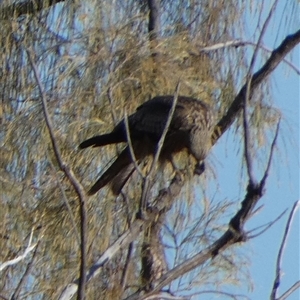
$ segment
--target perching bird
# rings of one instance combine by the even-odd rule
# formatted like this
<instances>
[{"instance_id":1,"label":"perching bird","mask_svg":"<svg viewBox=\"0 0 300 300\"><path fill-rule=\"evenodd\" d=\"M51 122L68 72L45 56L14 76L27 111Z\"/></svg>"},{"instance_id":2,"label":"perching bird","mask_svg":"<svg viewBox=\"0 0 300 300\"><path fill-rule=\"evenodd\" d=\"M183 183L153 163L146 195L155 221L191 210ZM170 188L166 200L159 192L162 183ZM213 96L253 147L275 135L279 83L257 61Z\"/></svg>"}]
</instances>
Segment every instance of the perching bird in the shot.
<instances>
[{"instance_id":1,"label":"perching bird","mask_svg":"<svg viewBox=\"0 0 300 300\"><path fill-rule=\"evenodd\" d=\"M178 96L176 106L165 139L159 159L162 162L172 159L172 154L179 152L185 148L194 156L198 163L195 171L203 165L203 161L207 155L211 145L211 136L214 125L214 114L210 106L199 100L190 97L182 96ZM135 113L128 117L128 124L133 151L138 165L146 156L155 154L157 145L167 122L174 98L174 96L157 96L138 107ZM134 171L135 169L130 150L128 145L107 170L101 176L87 193L92 195L110 182L113 193L117 195ZM78 148L96 147L123 142L127 142L127 137L125 123L124 119L109 133L93 137L81 143Z\"/></svg>"}]
</instances>

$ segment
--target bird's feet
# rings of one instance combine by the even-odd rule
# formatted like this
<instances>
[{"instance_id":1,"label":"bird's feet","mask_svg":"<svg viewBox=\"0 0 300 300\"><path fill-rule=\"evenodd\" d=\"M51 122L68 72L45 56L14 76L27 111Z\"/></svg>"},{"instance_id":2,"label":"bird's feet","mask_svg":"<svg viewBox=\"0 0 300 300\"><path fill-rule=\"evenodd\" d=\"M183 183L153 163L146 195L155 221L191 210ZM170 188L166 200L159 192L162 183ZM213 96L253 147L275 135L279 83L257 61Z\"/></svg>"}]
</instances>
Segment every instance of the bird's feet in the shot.
<instances>
[{"instance_id":1,"label":"bird's feet","mask_svg":"<svg viewBox=\"0 0 300 300\"><path fill-rule=\"evenodd\" d=\"M200 176L205 170L205 163L202 161L198 162L195 166L194 173L195 174Z\"/></svg>"}]
</instances>

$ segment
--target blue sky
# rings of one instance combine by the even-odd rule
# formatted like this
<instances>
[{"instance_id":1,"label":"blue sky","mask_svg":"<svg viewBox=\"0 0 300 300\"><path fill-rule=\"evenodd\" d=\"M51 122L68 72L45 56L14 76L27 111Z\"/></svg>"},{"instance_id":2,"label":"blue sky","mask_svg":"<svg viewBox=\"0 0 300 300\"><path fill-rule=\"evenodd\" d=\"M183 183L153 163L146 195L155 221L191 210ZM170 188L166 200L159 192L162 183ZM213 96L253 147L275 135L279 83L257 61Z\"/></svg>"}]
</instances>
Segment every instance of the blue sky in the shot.
<instances>
[{"instance_id":1,"label":"blue sky","mask_svg":"<svg viewBox=\"0 0 300 300\"><path fill-rule=\"evenodd\" d=\"M250 230L273 220L288 208L288 212L266 232L252 240L247 242L247 246L251 260L251 272L254 285L254 292L244 291L250 299L269 299L271 290L275 276L276 259L289 213L295 201L299 200L299 102L300 96L299 75L282 62L271 75L272 89L272 95L275 107L282 111L283 115L278 143L270 173L266 186L266 192L259 204L263 206L262 210L248 222L246 229ZM240 181L240 175L241 157L236 155L238 147L232 139L230 132L222 137L214 150L214 155L222 165L218 169L218 180L224 194L229 198L242 200L244 193L244 186L239 187L235 184ZM282 268L282 278L278 297L300 279L300 266L299 227L300 223L298 211L295 217L284 253ZM292 34L298 29L294 21L289 22L287 27L283 25L287 12L283 13L286 5L285 1L280 1L263 40L263 44L270 49L275 49L288 34ZM245 40L254 41L251 29L255 29L257 20L246 17L246 21L249 29L249 36L244 38ZM299 53L300 49L299 45L292 51L293 55L287 57L299 70ZM265 10L262 18L263 22L267 11L273 1L264 1ZM291 300L300 300L300 294L299 290L287 298ZM260 29L263 23L260 22Z\"/></svg>"},{"instance_id":2,"label":"blue sky","mask_svg":"<svg viewBox=\"0 0 300 300\"><path fill-rule=\"evenodd\" d=\"M276 258L283 235L286 222L290 211L295 201L299 200L299 120L300 80L299 75L282 62L272 74L272 93L275 105L283 114L281 130L281 137L278 141L278 146L279 150L274 157L274 161L267 184L267 191L262 202L265 205L262 212L256 217L252 221L253 226L265 223L272 220L288 207L288 212L270 229L262 235L250 242L253 249L253 260L251 269L255 283L255 289L252 295L250 294L251 299L268 299L275 275L275 266ZM279 290L279 296L294 284L298 280L300 280L300 254L299 239L300 235L299 228L300 223L298 210L294 220L284 253L282 264L282 278ZM291 34L298 30L296 20L287 20L286 1L279 1L279 5L267 31L264 40L264 44L269 48L276 48L287 34ZM300 47L299 45L293 50L292 55L287 57L300 70L299 58ZM300 291L298 290L287 299L292 300L300 300ZM267 2L271 3L274 1L264 1L267 10L270 6ZM288 23L288 26L284 26L285 19Z\"/></svg>"},{"instance_id":3,"label":"blue sky","mask_svg":"<svg viewBox=\"0 0 300 300\"><path fill-rule=\"evenodd\" d=\"M281 65L272 75L278 86L273 89L275 105L283 111L283 123L289 124L290 130L286 124L282 124L281 135L289 135L288 141L293 141L295 145L287 144L279 137L278 149L284 149L280 158L275 156L274 163L267 184L267 190L262 203L265 205L262 212L253 221L253 226L265 223L272 220L288 207L289 213L295 201L299 200L299 76L292 72L288 75L285 74L287 68ZM253 257L252 270L256 288L254 293L252 299L264 299L268 298L269 292L274 279L275 266L276 256L283 236L285 224L288 218L288 213L269 230L251 242L254 252ZM300 269L299 258L300 254L299 239L300 234L299 229L299 210L295 217L284 255L282 268L283 276L280 291L281 293L285 291L300 278ZM289 297L289 300L300 300L299 291ZM299 45L295 56L294 63L299 67Z\"/></svg>"}]
</instances>

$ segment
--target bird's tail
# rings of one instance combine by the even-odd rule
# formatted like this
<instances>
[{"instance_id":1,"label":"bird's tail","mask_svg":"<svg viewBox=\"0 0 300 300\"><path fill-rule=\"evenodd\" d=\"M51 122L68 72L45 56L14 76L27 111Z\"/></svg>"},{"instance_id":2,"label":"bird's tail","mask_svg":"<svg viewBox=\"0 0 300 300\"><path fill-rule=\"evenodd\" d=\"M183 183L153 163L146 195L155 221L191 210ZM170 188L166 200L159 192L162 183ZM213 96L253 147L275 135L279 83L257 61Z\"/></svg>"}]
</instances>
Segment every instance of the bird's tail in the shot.
<instances>
[{"instance_id":1,"label":"bird's tail","mask_svg":"<svg viewBox=\"0 0 300 300\"><path fill-rule=\"evenodd\" d=\"M90 189L88 192L88 195L92 195L94 194L99 190L110 182L117 176L118 179L120 175L120 181L117 183L115 183L115 188L112 189L114 193L114 194L118 194L134 170L134 166L132 169L132 165L133 165L129 149L130 148L126 147L112 164L101 176L96 182Z\"/></svg>"},{"instance_id":2,"label":"bird's tail","mask_svg":"<svg viewBox=\"0 0 300 300\"><path fill-rule=\"evenodd\" d=\"M120 194L121 191L124 186L135 170L135 165L132 163L131 163L117 174L115 178L111 181L111 189L114 195L116 195Z\"/></svg>"},{"instance_id":3,"label":"bird's tail","mask_svg":"<svg viewBox=\"0 0 300 300\"><path fill-rule=\"evenodd\" d=\"M83 149L91 146L95 147L102 146L110 144L120 143L121 142L125 142L124 137L118 133L110 132L112 133L106 134L105 134L93 137L82 142L79 146L80 149Z\"/></svg>"}]
</instances>

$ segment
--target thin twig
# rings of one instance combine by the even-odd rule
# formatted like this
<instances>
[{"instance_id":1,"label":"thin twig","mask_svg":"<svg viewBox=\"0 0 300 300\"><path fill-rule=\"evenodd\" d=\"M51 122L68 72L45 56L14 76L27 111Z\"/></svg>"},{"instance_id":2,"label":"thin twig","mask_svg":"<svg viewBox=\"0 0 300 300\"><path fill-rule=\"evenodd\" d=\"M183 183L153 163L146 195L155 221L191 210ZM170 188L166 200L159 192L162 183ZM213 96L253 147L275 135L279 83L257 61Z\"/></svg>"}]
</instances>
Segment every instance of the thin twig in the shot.
<instances>
[{"instance_id":1,"label":"thin twig","mask_svg":"<svg viewBox=\"0 0 300 300\"><path fill-rule=\"evenodd\" d=\"M149 190L150 181L152 180L152 177L157 166L158 161L164 142L175 111L179 93L180 87L180 81L179 81L176 86L175 92L174 94L172 106L169 112L167 120L164 129L157 145L156 151L154 157L150 170L146 177L145 179L144 177L143 188L140 203L139 212L141 216L142 216L147 206L147 201L146 201Z\"/></svg>"},{"instance_id":2,"label":"thin twig","mask_svg":"<svg viewBox=\"0 0 300 300\"><path fill-rule=\"evenodd\" d=\"M256 60L258 53L259 47L265 32L267 30L267 26L272 16L278 2L278 0L275 0L264 23L258 39L257 44L254 50L251 60L248 72L246 78L246 92L244 100L243 115L244 140L244 145L245 157L247 168L248 173L249 181L251 185L255 185L256 183L253 171L253 162L250 149L251 149L250 140L250 128L248 120L248 104L250 100L250 91L252 80L252 73Z\"/></svg>"},{"instance_id":3,"label":"thin twig","mask_svg":"<svg viewBox=\"0 0 300 300\"><path fill-rule=\"evenodd\" d=\"M299 44L300 40L300 29L294 33L287 36L277 48L272 51L272 53L265 63L252 77L250 93L250 98L257 86L260 84L271 74L284 58L295 46ZM237 115L242 109L247 85L245 84L240 90L225 114L221 118L218 123L215 127L214 132L212 136L213 144L224 134L236 119Z\"/></svg>"},{"instance_id":4,"label":"thin twig","mask_svg":"<svg viewBox=\"0 0 300 300\"><path fill-rule=\"evenodd\" d=\"M127 254L124 266L122 271L121 282L121 286L123 290L124 291L126 287L127 280L129 271L129 265L132 257L133 249L133 242L131 242L128 247Z\"/></svg>"},{"instance_id":5,"label":"thin twig","mask_svg":"<svg viewBox=\"0 0 300 300\"><path fill-rule=\"evenodd\" d=\"M265 232L271 227L279 220L280 220L287 211L287 209L285 209L281 214L272 221L267 223L268 224L262 225L247 232L247 238L250 239L257 238L255 237L259 236ZM263 229L257 233L253 235L250 236L249 234L252 232L256 231L263 227Z\"/></svg>"},{"instance_id":6,"label":"thin twig","mask_svg":"<svg viewBox=\"0 0 300 300\"><path fill-rule=\"evenodd\" d=\"M86 273L86 261L87 225L87 215L85 207L85 197L84 190L72 171L68 168L66 163L63 161L54 132L52 123L48 109L46 97L43 86L41 82L39 73L36 65L33 58L33 54L31 49L25 48L30 63L33 71L34 75L41 97L44 115L47 128L48 129L54 153L60 168L64 173L71 183L74 189L77 194L79 199L80 213L80 240L81 238L80 249L81 260L80 267L80 276L77 299L80 300L84 299L85 295Z\"/></svg>"},{"instance_id":7,"label":"thin twig","mask_svg":"<svg viewBox=\"0 0 300 300\"><path fill-rule=\"evenodd\" d=\"M4 262L1 264L0 265L0 272L6 268L6 267L17 264L19 262L25 258L35 247L36 249L37 243L31 245L33 236L33 232L34 230L32 228L29 239L28 244L23 254L18 256L15 258L11 260Z\"/></svg>"},{"instance_id":8,"label":"thin twig","mask_svg":"<svg viewBox=\"0 0 300 300\"><path fill-rule=\"evenodd\" d=\"M150 171L150 173L153 173L155 170L164 142L171 123L176 107L178 99L180 87L180 81L179 81L176 86L174 95L173 100L172 106L169 112L167 121L165 125L165 127L158 143L156 151L152 165Z\"/></svg>"},{"instance_id":9,"label":"thin twig","mask_svg":"<svg viewBox=\"0 0 300 300\"><path fill-rule=\"evenodd\" d=\"M218 298L222 298L223 299L226 297L236 300L243 298L247 300L250 300L250 298L242 294L234 294L223 291L215 290L202 290L204 291L197 292L190 294L188 299L194 298L196 296L208 294L213 294L217 295Z\"/></svg>"},{"instance_id":10,"label":"thin twig","mask_svg":"<svg viewBox=\"0 0 300 300\"><path fill-rule=\"evenodd\" d=\"M284 300L288 298L293 292L300 288L300 280L299 280L293 284L283 295L276 299L277 300Z\"/></svg>"},{"instance_id":11,"label":"thin twig","mask_svg":"<svg viewBox=\"0 0 300 300\"><path fill-rule=\"evenodd\" d=\"M199 50L197 51L205 53L229 47L234 47L236 48L248 45L255 47L259 46L258 47L266 52L271 53L274 51L265 46L261 44L259 45L256 43L250 41L246 41L239 39L235 40L227 41L226 42L213 44L213 45L203 47L199 44ZM300 75L300 69L291 62L288 60L284 58L282 61L285 63L295 71L297 75ZM194 55L199 55L199 53L195 53L194 51L190 51L189 54Z\"/></svg>"},{"instance_id":12,"label":"thin twig","mask_svg":"<svg viewBox=\"0 0 300 300\"><path fill-rule=\"evenodd\" d=\"M116 112L114 108L115 106L114 107L113 102L112 89L110 86L107 91L107 96L109 101L110 107L110 109L114 125L117 125L117 119Z\"/></svg>"},{"instance_id":13,"label":"thin twig","mask_svg":"<svg viewBox=\"0 0 300 300\"><path fill-rule=\"evenodd\" d=\"M87 282L96 277L101 271L103 266L108 262L122 249L123 249L136 239L141 232L150 225L151 216L148 221L137 219L132 223L130 228L125 232L110 246L109 246L96 262L89 269L87 275ZM58 299L61 300L69 300L75 294L79 287L77 279L73 283L68 284Z\"/></svg>"},{"instance_id":14,"label":"thin twig","mask_svg":"<svg viewBox=\"0 0 300 300\"><path fill-rule=\"evenodd\" d=\"M293 220L295 214L297 210L300 206L300 201L296 201L293 206L288 218L283 237L278 254L277 258L276 267L275 277L271 294L270 298L271 300L275 300L277 297L277 292L280 284L281 276L281 269L282 259L287 240Z\"/></svg>"},{"instance_id":15,"label":"thin twig","mask_svg":"<svg viewBox=\"0 0 300 300\"><path fill-rule=\"evenodd\" d=\"M125 290L127 282L129 270L129 266L132 258L133 250L133 242L130 242L128 246L126 259L125 262L122 272L121 279L121 286L123 291ZM123 193L122 192L123 200L126 204L125 206L126 208L126 213L125 213L127 221L127 225L130 230L131 226L131 215L129 212L129 207L127 195L126 195Z\"/></svg>"},{"instance_id":16,"label":"thin twig","mask_svg":"<svg viewBox=\"0 0 300 300\"><path fill-rule=\"evenodd\" d=\"M188 296L174 296L169 293L165 292L159 292L146 298L145 300L155 300L159 299L164 300L189 300L192 298Z\"/></svg>"},{"instance_id":17,"label":"thin twig","mask_svg":"<svg viewBox=\"0 0 300 300\"><path fill-rule=\"evenodd\" d=\"M124 120L126 133L128 145L131 157L131 159L135 167L135 168L141 177L144 178L144 176L138 164L138 162L135 155L133 146L131 138L129 125L128 122L128 117L127 112L125 109L124 116Z\"/></svg>"},{"instance_id":18,"label":"thin twig","mask_svg":"<svg viewBox=\"0 0 300 300\"><path fill-rule=\"evenodd\" d=\"M157 280L153 284L154 288L142 296L139 292L134 293L125 299L127 300L144 300L158 292L164 287L184 274L202 265L232 245L236 243L245 241L245 236L243 228L247 220L247 216L251 213L256 204L263 195L262 191L263 187L253 187L248 185L245 197L242 202L242 206L232 219L231 218L228 230L217 240L215 242L178 265L164 274Z\"/></svg>"},{"instance_id":19,"label":"thin twig","mask_svg":"<svg viewBox=\"0 0 300 300\"><path fill-rule=\"evenodd\" d=\"M248 118L248 95L244 98L243 115L243 120L244 140L244 152L247 169L249 180L253 186L255 182L253 171L253 163L251 154L250 133L250 128ZM251 79L249 79L249 85L251 81ZM247 83L247 87L249 86Z\"/></svg>"},{"instance_id":20,"label":"thin twig","mask_svg":"<svg viewBox=\"0 0 300 300\"><path fill-rule=\"evenodd\" d=\"M138 218L131 224L127 231L122 234L111 246L109 246L96 262L89 268L87 275L87 282L88 282L97 276L101 271L103 266L111 260L121 249L125 249L131 242L135 241L140 233L145 231L157 217L157 212L147 212L147 218L143 219L144 220ZM161 190L157 197L157 201L156 208L160 212L170 209L171 206L170 199L175 197L173 196L179 193L182 187L183 183L177 175L173 179L169 188ZM78 280L76 280L71 283L67 285L63 291L58 299L61 300L69 300L75 294L78 289Z\"/></svg>"},{"instance_id":21,"label":"thin twig","mask_svg":"<svg viewBox=\"0 0 300 300\"><path fill-rule=\"evenodd\" d=\"M10 300L13 300L18 299L19 294L21 290L22 286L24 283L29 274L33 267L33 263L36 256L37 251L39 242L37 242L37 245L34 250L32 256L31 260L27 265L26 269L23 275L22 276L21 280L19 281L18 285L13 294L10 298Z\"/></svg>"},{"instance_id":22,"label":"thin twig","mask_svg":"<svg viewBox=\"0 0 300 300\"><path fill-rule=\"evenodd\" d=\"M49 163L52 169L57 183L62 195L63 202L67 208L71 222L73 227L78 244L79 246L80 244L80 237L76 224L75 217L72 211L72 209L66 195L65 190L62 185L57 175L57 173L51 159L49 159Z\"/></svg>"},{"instance_id":23,"label":"thin twig","mask_svg":"<svg viewBox=\"0 0 300 300\"><path fill-rule=\"evenodd\" d=\"M261 181L261 183L265 184L264 183L266 180L268 176L271 165L271 163L275 147L279 132L280 124L281 119L279 119L278 123L277 123L275 135L272 142L270 151L269 158L264 175Z\"/></svg>"},{"instance_id":24,"label":"thin twig","mask_svg":"<svg viewBox=\"0 0 300 300\"><path fill-rule=\"evenodd\" d=\"M267 29L267 27L275 10L278 3L278 0L275 0L271 8L265 21L263 25L257 42L250 64L249 72L248 75L251 75L253 69L257 56L258 51L260 47L262 40L263 37Z\"/></svg>"}]
</instances>

